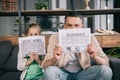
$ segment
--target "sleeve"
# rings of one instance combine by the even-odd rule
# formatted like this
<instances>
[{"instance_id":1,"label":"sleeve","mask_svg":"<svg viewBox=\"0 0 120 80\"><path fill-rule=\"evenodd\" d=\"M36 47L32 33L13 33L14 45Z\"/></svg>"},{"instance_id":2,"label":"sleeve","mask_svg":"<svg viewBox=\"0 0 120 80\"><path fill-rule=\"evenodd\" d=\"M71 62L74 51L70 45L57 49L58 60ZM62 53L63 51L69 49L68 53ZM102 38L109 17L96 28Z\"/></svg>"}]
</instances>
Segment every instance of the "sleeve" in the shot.
<instances>
[{"instance_id":1,"label":"sleeve","mask_svg":"<svg viewBox=\"0 0 120 80\"><path fill-rule=\"evenodd\" d=\"M25 66L27 59L23 58L20 52L18 54L18 60L17 65L17 69L21 71L25 70L27 67Z\"/></svg>"},{"instance_id":2,"label":"sleeve","mask_svg":"<svg viewBox=\"0 0 120 80\"><path fill-rule=\"evenodd\" d=\"M53 50L56 44L57 44L57 39L56 41L55 35L51 35L53 36L50 36L49 41L49 43L47 47L47 53L44 60L52 59L53 57Z\"/></svg>"},{"instance_id":3,"label":"sleeve","mask_svg":"<svg viewBox=\"0 0 120 80\"><path fill-rule=\"evenodd\" d=\"M47 47L47 53L43 62L44 64L44 61L48 60L53 58L53 50L56 44L58 44L58 34L54 34L56 35L52 35L49 40L49 43ZM61 67L66 65L68 61L69 55L70 54L63 53L61 57L60 61L57 62L57 66Z\"/></svg>"},{"instance_id":4,"label":"sleeve","mask_svg":"<svg viewBox=\"0 0 120 80\"><path fill-rule=\"evenodd\" d=\"M91 43L96 47L97 51L97 55L102 57L103 55L103 57L107 55L103 52L103 51L98 42L95 36L93 35L91 36L91 40L92 42Z\"/></svg>"}]
</instances>

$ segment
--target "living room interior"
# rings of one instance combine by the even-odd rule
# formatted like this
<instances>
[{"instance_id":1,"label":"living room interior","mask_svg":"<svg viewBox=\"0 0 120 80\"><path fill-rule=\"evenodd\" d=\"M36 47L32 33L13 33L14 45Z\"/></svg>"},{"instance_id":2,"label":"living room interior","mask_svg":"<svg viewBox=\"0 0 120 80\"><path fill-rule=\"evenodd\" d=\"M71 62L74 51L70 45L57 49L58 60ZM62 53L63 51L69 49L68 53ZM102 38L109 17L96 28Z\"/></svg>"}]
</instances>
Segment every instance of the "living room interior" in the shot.
<instances>
[{"instance_id":1,"label":"living room interior","mask_svg":"<svg viewBox=\"0 0 120 80\"><path fill-rule=\"evenodd\" d=\"M113 71L113 79L111 80L120 80L120 68L119 70L120 64L120 21L120 1L118 0L29 0L1 0L0 3L0 49L0 61L2 65L1 67L0 65L0 80L12 80L15 75L16 75L15 80L19 80L18 76L20 76L21 72L17 71L16 67L18 47L18 38L24 36L24 32L28 24L32 22L36 22L41 25L42 29L42 35L44 35L46 40L45 45L47 46L49 42L48 41L50 36L55 33L59 31L58 30L63 28L64 22L64 15L68 13L70 11L75 11L80 12L83 17L83 19L84 27L89 28L91 29L91 33L95 35L100 45L107 55L109 56L110 60L110 65ZM44 4L44 8L45 9L41 8L38 9L37 5L36 5L39 1ZM9 43L7 43L3 44L5 40ZM5 55L3 51L3 50L7 50L6 49L9 51L5 51ZM5 60L2 61L3 57L4 58ZM9 63L13 63L13 67L11 64ZM7 56L5 59L4 57L6 56Z\"/></svg>"}]
</instances>

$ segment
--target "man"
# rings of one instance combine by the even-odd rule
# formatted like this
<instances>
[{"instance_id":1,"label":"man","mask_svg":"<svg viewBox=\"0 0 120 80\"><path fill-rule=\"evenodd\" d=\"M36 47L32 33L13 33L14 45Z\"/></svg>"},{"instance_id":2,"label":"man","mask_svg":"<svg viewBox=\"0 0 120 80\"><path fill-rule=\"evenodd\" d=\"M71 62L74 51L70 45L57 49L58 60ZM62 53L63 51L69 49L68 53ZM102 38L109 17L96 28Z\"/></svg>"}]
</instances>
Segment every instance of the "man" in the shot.
<instances>
[{"instance_id":1,"label":"man","mask_svg":"<svg viewBox=\"0 0 120 80\"><path fill-rule=\"evenodd\" d=\"M58 43L58 34L55 34L51 36L49 40L49 44L47 48L47 54L44 61L43 65L45 69L44 74L44 76L45 80L111 80L112 76L112 71L109 66L109 60L107 56L104 53L100 47L95 37L96 36L91 35L91 44L88 44L87 50L84 54L80 53L82 52L74 54L72 53L68 53L68 54L63 52L62 48ZM64 29L76 29L83 28L82 20L81 15L75 12L71 12L65 16L65 20ZM96 63L96 65L91 65L91 62L94 60Z\"/></svg>"}]
</instances>

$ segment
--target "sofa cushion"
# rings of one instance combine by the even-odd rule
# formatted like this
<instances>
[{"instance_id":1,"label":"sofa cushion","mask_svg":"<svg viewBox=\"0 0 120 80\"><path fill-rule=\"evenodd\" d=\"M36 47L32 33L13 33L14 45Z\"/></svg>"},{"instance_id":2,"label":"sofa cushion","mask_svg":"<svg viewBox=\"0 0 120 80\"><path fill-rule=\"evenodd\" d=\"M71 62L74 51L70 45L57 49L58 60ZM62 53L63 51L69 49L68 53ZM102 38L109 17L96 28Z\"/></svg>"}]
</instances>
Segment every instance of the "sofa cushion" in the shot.
<instances>
[{"instance_id":1,"label":"sofa cushion","mask_svg":"<svg viewBox=\"0 0 120 80\"><path fill-rule=\"evenodd\" d=\"M1 71L0 71L0 76L5 72Z\"/></svg>"},{"instance_id":2,"label":"sofa cushion","mask_svg":"<svg viewBox=\"0 0 120 80\"><path fill-rule=\"evenodd\" d=\"M20 80L20 78L21 72L19 71L20 72L16 71L18 72L8 72L4 73L1 77L0 75L0 80Z\"/></svg>"},{"instance_id":3,"label":"sofa cushion","mask_svg":"<svg viewBox=\"0 0 120 80\"><path fill-rule=\"evenodd\" d=\"M13 46L12 47L12 42L10 41L1 41L0 44L0 71L2 69L5 63L10 55L11 51Z\"/></svg>"},{"instance_id":4,"label":"sofa cushion","mask_svg":"<svg viewBox=\"0 0 120 80\"><path fill-rule=\"evenodd\" d=\"M113 72L113 75L112 80L120 80L120 59L118 58L110 58L110 66Z\"/></svg>"},{"instance_id":5,"label":"sofa cushion","mask_svg":"<svg viewBox=\"0 0 120 80\"><path fill-rule=\"evenodd\" d=\"M18 47L14 47L11 53L11 54L8 59L6 63L5 64L3 69L5 70L3 71L17 71L17 57L18 51Z\"/></svg>"}]
</instances>

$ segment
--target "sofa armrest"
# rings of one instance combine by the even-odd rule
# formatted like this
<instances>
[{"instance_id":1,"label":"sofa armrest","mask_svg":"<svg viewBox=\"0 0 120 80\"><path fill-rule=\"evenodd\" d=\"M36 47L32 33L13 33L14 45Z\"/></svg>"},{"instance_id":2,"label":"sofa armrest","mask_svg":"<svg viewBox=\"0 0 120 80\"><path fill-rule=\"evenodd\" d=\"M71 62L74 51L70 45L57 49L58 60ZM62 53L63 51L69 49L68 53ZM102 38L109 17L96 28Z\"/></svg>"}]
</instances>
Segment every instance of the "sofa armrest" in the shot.
<instances>
[{"instance_id":1,"label":"sofa armrest","mask_svg":"<svg viewBox=\"0 0 120 80\"><path fill-rule=\"evenodd\" d=\"M112 80L120 80L120 59L118 58L110 58L110 66L113 72L113 75Z\"/></svg>"}]
</instances>

